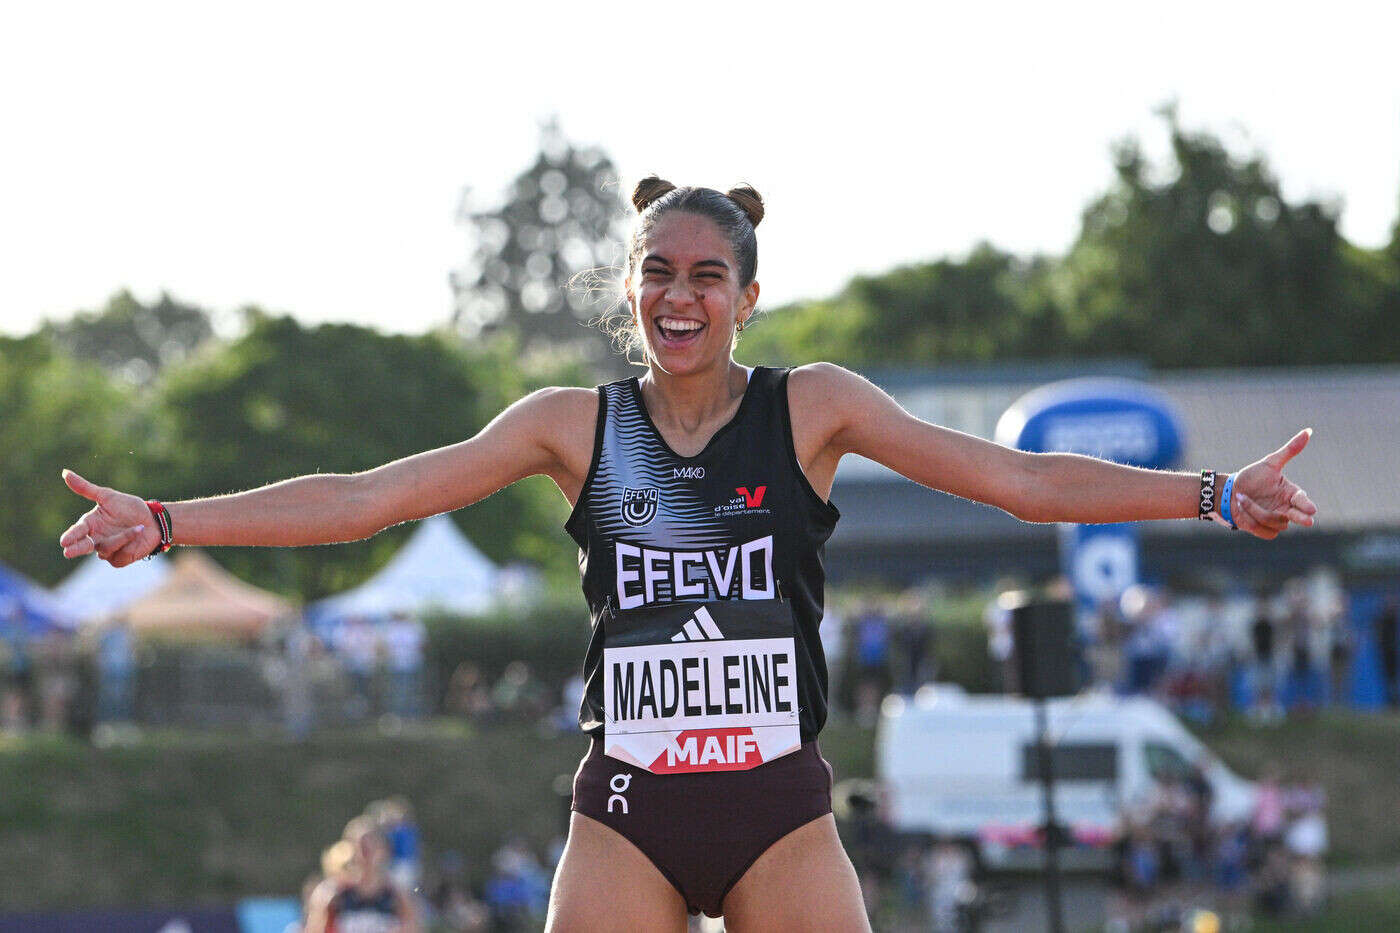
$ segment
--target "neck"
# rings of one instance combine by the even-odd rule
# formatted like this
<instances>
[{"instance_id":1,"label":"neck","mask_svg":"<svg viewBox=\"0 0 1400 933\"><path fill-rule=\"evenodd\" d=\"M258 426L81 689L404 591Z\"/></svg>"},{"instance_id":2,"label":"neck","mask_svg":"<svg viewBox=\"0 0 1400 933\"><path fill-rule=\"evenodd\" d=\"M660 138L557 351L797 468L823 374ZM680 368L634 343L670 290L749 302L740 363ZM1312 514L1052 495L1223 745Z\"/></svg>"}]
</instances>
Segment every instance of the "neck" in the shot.
<instances>
[{"instance_id":1,"label":"neck","mask_svg":"<svg viewBox=\"0 0 1400 933\"><path fill-rule=\"evenodd\" d=\"M699 426L719 415L727 413L744 393L747 385L747 371L730 357L716 366L696 373L681 375L669 374L651 362L641 383L643 394L653 418L661 417L689 429Z\"/></svg>"}]
</instances>

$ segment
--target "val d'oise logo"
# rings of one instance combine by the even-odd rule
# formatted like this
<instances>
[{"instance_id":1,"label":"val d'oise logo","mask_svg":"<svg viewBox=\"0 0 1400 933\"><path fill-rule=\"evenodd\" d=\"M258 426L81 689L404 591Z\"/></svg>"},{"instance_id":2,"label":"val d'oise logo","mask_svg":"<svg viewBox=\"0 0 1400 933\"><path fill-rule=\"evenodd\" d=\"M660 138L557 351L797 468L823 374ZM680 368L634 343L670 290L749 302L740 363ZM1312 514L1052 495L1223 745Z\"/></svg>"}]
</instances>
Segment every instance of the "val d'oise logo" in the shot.
<instances>
[{"instance_id":1,"label":"val d'oise logo","mask_svg":"<svg viewBox=\"0 0 1400 933\"><path fill-rule=\"evenodd\" d=\"M767 485L757 485L751 489L747 486L735 487L734 491L736 495L730 496L725 503L714 507L714 514L721 516L754 515L769 514L772 509L762 508L767 490Z\"/></svg>"},{"instance_id":2,"label":"val d'oise logo","mask_svg":"<svg viewBox=\"0 0 1400 933\"><path fill-rule=\"evenodd\" d=\"M735 491L745 497L745 508L758 508L762 505L763 498L766 492L766 485L755 486L755 490L751 493L747 487L737 487Z\"/></svg>"},{"instance_id":3,"label":"val d'oise logo","mask_svg":"<svg viewBox=\"0 0 1400 933\"><path fill-rule=\"evenodd\" d=\"M655 517L659 503L659 488L655 487L634 488L624 486L621 498L621 507L623 520L632 527L644 526Z\"/></svg>"}]
</instances>

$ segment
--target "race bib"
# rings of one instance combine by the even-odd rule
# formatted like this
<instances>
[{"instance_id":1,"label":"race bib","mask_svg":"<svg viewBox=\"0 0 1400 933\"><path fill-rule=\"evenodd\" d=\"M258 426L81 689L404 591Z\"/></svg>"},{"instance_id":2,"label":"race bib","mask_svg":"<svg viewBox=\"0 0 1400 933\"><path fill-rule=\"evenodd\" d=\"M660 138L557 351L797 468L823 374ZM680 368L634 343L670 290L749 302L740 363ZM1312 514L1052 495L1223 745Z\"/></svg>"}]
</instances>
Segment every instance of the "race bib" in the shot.
<instances>
[{"instance_id":1,"label":"race bib","mask_svg":"<svg viewBox=\"0 0 1400 933\"><path fill-rule=\"evenodd\" d=\"M774 599L673 603L607 614L604 618L604 751L610 757L658 774L745 770L798 750L801 744L793 619L787 601Z\"/></svg>"}]
</instances>

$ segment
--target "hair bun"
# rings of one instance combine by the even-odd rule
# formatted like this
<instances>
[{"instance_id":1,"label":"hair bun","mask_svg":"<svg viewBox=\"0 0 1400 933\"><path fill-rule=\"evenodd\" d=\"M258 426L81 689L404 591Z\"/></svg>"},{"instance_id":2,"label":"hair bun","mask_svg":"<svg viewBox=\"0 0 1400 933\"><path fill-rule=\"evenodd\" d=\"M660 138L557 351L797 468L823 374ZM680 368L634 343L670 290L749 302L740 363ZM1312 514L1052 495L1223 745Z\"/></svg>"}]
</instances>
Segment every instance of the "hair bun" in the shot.
<instances>
[{"instance_id":1,"label":"hair bun","mask_svg":"<svg viewBox=\"0 0 1400 933\"><path fill-rule=\"evenodd\" d=\"M649 175L638 182L633 190L631 201L635 209L639 213L643 212L648 206L667 193L676 189L675 185L655 175Z\"/></svg>"},{"instance_id":2,"label":"hair bun","mask_svg":"<svg viewBox=\"0 0 1400 933\"><path fill-rule=\"evenodd\" d=\"M741 184L726 192L727 196L741 208L748 218L753 227L757 227L765 215L765 209L762 197L751 185Z\"/></svg>"}]
</instances>

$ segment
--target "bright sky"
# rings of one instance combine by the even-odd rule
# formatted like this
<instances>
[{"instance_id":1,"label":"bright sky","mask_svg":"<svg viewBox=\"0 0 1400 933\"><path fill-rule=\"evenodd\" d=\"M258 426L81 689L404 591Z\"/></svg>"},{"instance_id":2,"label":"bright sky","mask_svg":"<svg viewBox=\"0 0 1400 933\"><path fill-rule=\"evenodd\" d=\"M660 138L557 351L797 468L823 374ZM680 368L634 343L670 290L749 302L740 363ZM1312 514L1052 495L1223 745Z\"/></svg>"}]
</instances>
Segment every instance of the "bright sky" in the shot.
<instances>
[{"instance_id":1,"label":"bright sky","mask_svg":"<svg viewBox=\"0 0 1400 933\"><path fill-rule=\"evenodd\" d=\"M1263 150L1293 198L1316 194L1343 199L1343 232L1362 246L1384 243L1400 202L1400 71L1394 54L1400 19L1393 4L1173 3L840 3L318 3L9 3L0 19L0 332L22 333L129 287L147 299L162 291L218 311L253 303L312 322L349 321L395 331L420 332L449 316L448 271L469 249L452 216L464 185L488 202L534 154L539 120L556 113L569 138L606 149L628 179L654 170L680 183L754 183L769 203L759 242L764 304L831 293L854 273L966 250L981 238L1017 252L1062 251L1075 235L1081 208L1108 183L1110 143L1134 131L1160 152L1162 132L1152 108L1175 97L1186 125L1220 133L1240 151Z\"/></svg>"}]
</instances>

